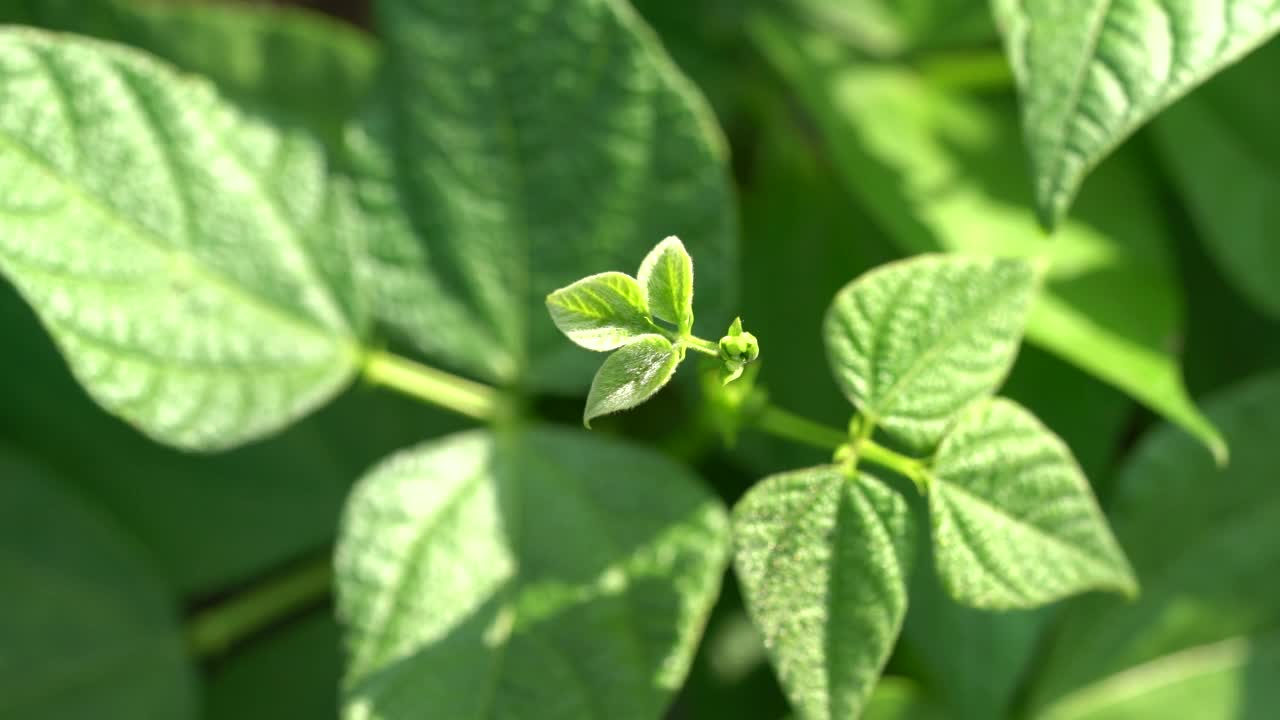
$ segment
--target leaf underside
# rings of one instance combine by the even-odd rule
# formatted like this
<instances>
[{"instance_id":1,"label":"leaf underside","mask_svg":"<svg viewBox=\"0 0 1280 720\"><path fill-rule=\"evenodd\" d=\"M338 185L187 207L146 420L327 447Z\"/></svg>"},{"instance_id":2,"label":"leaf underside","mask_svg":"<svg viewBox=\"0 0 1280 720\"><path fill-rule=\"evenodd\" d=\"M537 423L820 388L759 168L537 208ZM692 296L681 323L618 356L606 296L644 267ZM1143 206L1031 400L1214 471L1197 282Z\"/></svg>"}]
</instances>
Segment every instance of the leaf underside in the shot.
<instances>
[{"instance_id":1,"label":"leaf underside","mask_svg":"<svg viewBox=\"0 0 1280 720\"><path fill-rule=\"evenodd\" d=\"M636 407L658 392L673 376L681 360L679 353L669 340L659 335L645 335L617 350L606 359L597 373L590 389L584 412L584 423L588 428L593 418Z\"/></svg>"}]
</instances>

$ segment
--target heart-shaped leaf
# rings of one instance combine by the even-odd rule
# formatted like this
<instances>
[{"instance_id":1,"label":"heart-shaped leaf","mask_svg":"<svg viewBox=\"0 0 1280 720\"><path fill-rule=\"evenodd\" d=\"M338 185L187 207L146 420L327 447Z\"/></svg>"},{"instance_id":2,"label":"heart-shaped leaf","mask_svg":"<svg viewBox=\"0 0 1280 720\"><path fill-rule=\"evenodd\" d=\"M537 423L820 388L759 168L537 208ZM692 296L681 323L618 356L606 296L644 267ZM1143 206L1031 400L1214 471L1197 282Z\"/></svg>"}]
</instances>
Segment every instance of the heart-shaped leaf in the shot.
<instances>
[{"instance_id":1,"label":"heart-shaped leaf","mask_svg":"<svg viewBox=\"0 0 1280 720\"><path fill-rule=\"evenodd\" d=\"M1009 400L998 398L977 404L962 417L940 445L934 460L929 496L936 567L948 592L957 600L973 607L999 609L1035 607L1088 589L1115 590L1132 596L1137 590L1136 581L1097 504L1088 483L1065 444L1024 409Z\"/></svg>"},{"instance_id":2,"label":"heart-shaped leaf","mask_svg":"<svg viewBox=\"0 0 1280 720\"><path fill-rule=\"evenodd\" d=\"M619 349L607 358L598 371L589 392L584 413L584 425L589 428L591 419L638 406L659 391L673 376L683 355L662 335L644 335Z\"/></svg>"},{"instance_id":3,"label":"heart-shaped leaf","mask_svg":"<svg viewBox=\"0 0 1280 720\"><path fill-rule=\"evenodd\" d=\"M535 428L496 435L481 431L451 436L401 453L376 468L360 482L347 509L337 553L337 599L350 657L346 687L346 716L366 720L397 720L420 717L657 720L682 683L729 557L726 512L689 471L653 452L578 432Z\"/></svg>"},{"instance_id":4,"label":"heart-shaped leaf","mask_svg":"<svg viewBox=\"0 0 1280 720\"><path fill-rule=\"evenodd\" d=\"M1280 30L1280 3L1275 0L1173 0L1165 3L1143 0L991 0L1004 38L1022 98L1024 132L1034 174L1037 206L1046 225L1055 225L1064 215L1088 172L1134 131L1176 99Z\"/></svg>"},{"instance_id":5,"label":"heart-shaped leaf","mask_svg":"<svg viewBox=\"0 0 1280 720\"><path fill-rule=\"evenodd\" d=\"M827 313L823 329L830 366L842 391L863 415L918 451L930 451L944 434L954 416L976 398L993 393L1005 377L1016 355L1028 309L1035 294L1038 272L1033 264L1025 260L930 256L899 262L868 272L839 291Z\"/></svg>"},{"instance_id":6,"label":"heart-shaped leaf","mask_svg":"<svg viewBox=\"0 0 1280 720\"><path fill-rule=\"evenodd\" d=\"M353 288L350 226L334 219L349 209L327 181L324 157L314 142L238 116L208 88L134 52L97 42L7 28L0 35L0 179L8 189L0 201L0 270L35 308L77 376L99 403L160 441L191 449L223 449L274 431L322 403L342 388L356 369L361 315Z\"/></svg>"},{"instance_id":7,"label":"heart-shaped leaf","mask_svg":"<svg viewBox=\"0 0 1280 720\"><path fill-rule=\"evenodd\" d=\"M907 586L915 541L913 521L905 499L865 472L852 479L839 467L827 466L769 476L751 489L734 509L735 565L751 615L758 626L782 686L799 715L806 720L837 720L859 716L897 639L906 610Z\"/></svg>"}]
</instances>

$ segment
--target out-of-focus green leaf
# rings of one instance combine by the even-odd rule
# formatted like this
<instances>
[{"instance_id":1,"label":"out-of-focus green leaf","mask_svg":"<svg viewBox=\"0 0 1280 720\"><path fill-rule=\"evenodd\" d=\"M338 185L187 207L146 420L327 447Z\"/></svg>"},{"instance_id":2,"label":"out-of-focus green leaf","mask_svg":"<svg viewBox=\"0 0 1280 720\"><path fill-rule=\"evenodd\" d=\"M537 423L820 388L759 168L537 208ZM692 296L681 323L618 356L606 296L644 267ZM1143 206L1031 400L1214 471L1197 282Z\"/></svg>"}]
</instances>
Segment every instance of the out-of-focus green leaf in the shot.
<instances>
[{"instance_id":1,"label":"out-of-focus green leaf","mask_svg":"<svg viewBox=\"0 0 1280 720\"><path fill-rule=\"evenodd\" d=\"M659 717L683 681L728 560L728 522L724 510L689 471L652 452L577 432L539 428L494 435L484 431L457 435L397 454L365 476L348 506L337 556L337 597L349 652L345 712L351 718L392 720L423 717L610 718L648 720Z\"/></svg>"},{"instance_id":2,"label":"out-of-focus green leaf","mask_svg":"<svg viewBox=\"0 0 1280 720\"><path fill-rule=\"evenodd\" d=\"M204 717L210 720L335 720L338 716L338 688L341 675L340 631L327 608L308 615L253 641L215 666L207 685Z\"/></svg>"},{"instance_id":3,"label":"out-of-focus green leaf","mask_svg":"<svg viewBox=\"0 0 1280 720\"><path fill-rule=\"evenodd\" d=\"M997 398L976 404L961 417L939 447L932 464L929 497L936 565L944 586L956 600L974 607L996 609L1031 608L1091 589L1111 590L1134 596L1137 589L1133 575L1104 518L1084 476L1067 447L1028 411L1009 400Z\"/></svg>"},{"instance_id":4,"label":"out-of-focus green leaf","mask_svg":"<svg viewBox=\"0 0 1280 720\"><path fill-rule=\"evenodd\" d=\"M910 588L911 605L904 626L902 642L899 647L900 669L917 678L929 689L936 704L954 718L1008 718L1021 682L1030 667L1050 613L1047 609L1032 611L983 611L963 606L951 598L941 586L932 562L926 562L923 554Z\"/></svg>"},{"instance_id":5,"label":"out-of-focus green leaf","mask_svg":"<svg viewBox=\"0 0 1280 720\"><path fill-rule=\"evenodd\" d=\"M267 441L211 456L191 456L154 443L96 407L72 377L39 323L15 292L0 281L0 335L6 339L0 363L0 439L45 462L96 503L108 509L151 551L163 576L185 593L206 593L247 580L331 542L342 502L352 481L380 456L423 438L461 428L462 421L397 395L358 388Z\"/></svg>"},{"instance_id":6,"label":"out-of-focus green leaf","mask_svg":"<svg viewBox=\"0 0 1280 720\"><path fill-rule=\"evenodd\" d=\"M1065 699L1040 716L1046 720L1131 720L1135 718L1195 718L1199 720L1264 720L1273 716L1280 701L1280 689L1274 681L1280 674L1280 634L1260 638L1234 638L1172 654L1124 671Z\"/></svg>"},{"instance_id":7,"label":"out-of-focus green leaf","mask_svg":"<svg viewBox=\"0 0 1280 720\"><path fill-rule=\"evenodd\" d=\"M180 718L197 718L195 674L186 657L180 620L169 590L154 574L135 544L94 507L84 502L55 478L0 449L0 586L3 590L3 611L0 615L0 716L33 720Z\"/></svg>"},{"instance_id":8,"label":"out-of-focus green leaf","mask_svg":"<svg viewBox=\"0 0 1280 720\"><path fill-rule=\"evenodd\" d=\"M1037 206L1046 225L1060 222L1088 172L1136 129L1183 94L1280 30L1280 3L1275 0L1174 0L1170 3L1135 0L991 0L1018 80L1022 102L1024 133L1031 158Z\"/></svg>"},{"instance_id":9,"label":"out-of-focus green leaf","mask_svg":"<svg viewBox=\"0 0 1280 720\"><path fill-rule=\"evenodd\" d=\"M1163 238L1167 233L1134 165L1110 162L1081 201L1079 220L1063 224L1051 242L1036 225L1021 177L1023 162L1011 138L1017 136L1007 103L996 106L935 89L906 69L860 64L825 37L788 31L786 25L762 19L752 26L760 46L797 90L818 123L848 186L861 197L904 248L916 253L937 250L1016 256L1046 256L1051 262L1045 288L1028 321L1027 337L1123 390L1200 438L1222 460L1227 448L1185 392L1176 358L1168 351L1181 320L1181 299Z\"/></svg>"},{"instance_id":10,"label":"out-of-focus green leaf","mask_svg":"<svg viewBox=\"0 0 1280 720\"><path fill-rule=\"evenodd\" d=\"M912 681L896 677L885 677L876 686L861 717L862 720L947 720L948 716Z\"/></svg>"},{"instance_id":11,"label":"out-of-focus green leaf","mask_svg":"<svg viewBox=\"0 0 1280 720\"><path fill-rule=\"evenodd\" d=\"M183 70L205 76L218 86L220 92L249 112L268 115L273 122L293 124L312 130L333 148L338 147L342 129L371 87L378 53L372 40L356 29L312 13L263 5L115 0L0 0L0 23L32 25L132 45L164 59Z\"/></svg>"},{"instance_id":12,"label":"out-of-focus green leaf","mask_svg":"<svg viewBox=\"0 0 1280 720\"><path fill-rule=\"evenodd\" d=\"M238 115L209 89L132 50L70 36L9 28L0 37L0 183L9 188L0 204L0 269L33 306L67 358L73 372L98 402L157 440L187 449L220 450L275 432L330 399L356 372L364 312L354 288L352 206L328 179L321 149L301 134L288 134Z\"/></svg>"},{"instance_id":13,"label":"out-of-focus green leaf","mask_svg":"<svg viewBox=\"0 0 1280 720\"><path fill-rule=\"evenodd\" d=\"M1228 70L1161 115L1152 126L1165 161L1177 181L1210 253L1244 296L1275 317L1280 319L1280 202L1280 139L1274 129L1280 118L1280 96L1267 91L1280 68L1280 43L1271 43L1233 69Z\"/></svg>"},{"instance_id":14,"label":"out-of-focus green leaf","mask_svg":"<svg viewBox=\"0 0 1280 720\"><path fill-rule=\"evenodd\" d=\"M761 481L736 505L733 515L737 571L749 611L760 630L780 681L799 716L808 720L835 720L859 716L898 637L907 604L907 586L916 538L912 516L904 499L880 481L864 473L852 479L839 467L825 466L771 476Z\"/></svg>"},{"instance_id":15,"label":"out-of-focus green leaf","mask_svg":"<svg viewBox=\"0 0 1280 720\"><path fill-rule=\"evenodd\" d=\"M837 178L786 114L776 111L769 116L756 144L745 150L754 158L752 174L743 188L744 285L761 290L744 294L740 311L766 349L773 348L758 361L760 385L766 387L773 404L826 424L843 427L848 421L851 409L832 379L822 340L822 319L837 291L851 280L877 265L898 258L888 241L856 204L850 203ZM749 433L734 451L763 474L829 461L830 454L758 433ZM785 302L781 302L766 288L785 288Z\"/></svg>"},{"instance_id":16,"label":"out-of-focus green leaf","mask_svg":"<svg viewBox=\"0 0 1280 720\"><path fill-rule=\"evenodd\" d=\"M824 337L831 369L841 390L865 418L919 452L931 452L961 410L978 398L994 394L1013 363L1040 275L1033 263L1014 259L929 256L905 260L873 270L851 282L835 296L824 322Z\"/></svg>"},{"instance_id":17,"label":"out-of-focus green leaf","mask_svg":"<svg viewBox=\"0 0 1280 720\"><path fill-rule=\"evenodd\" d=\"M571 0L554 4L522 3L500 7L412 0L386 0L377 4L389 59L382 87L362 131L354 137L366 173L363 196L375 222L369 283L378 316L438 360L502 384L569 392L584 388L596 360L563 341L541 306L547 293L602 268L635 267L659 238L680 235L695 260L704 328L718 330L726 319L737 265L736 232L724 144L708 108L623 0Z\"/></svg>"},{"instance_id":18,"label":"out-of-focus green leaf","mask_svg":"<svg viewBox=\"0 0 1280 720\"><path fill-rule=\"evenodd\" d=\"M1221 426L1235 451L1230 466L1220 470L1187 438L1164 426L1144 441L1122 474L1112 513L1112 523L1144 589L1138 602L1128 603L1103 596L1085 598L1072 605L1032 689L1032 707L1044 708L1071 692L1098 683L1112 682L1107 677L1186 649L1240 636L1256 636L1280 627L1280 585L1274 568L1280 565L1280 489L1275 470L1280 458L1280 377L1273 373L1243 384L1206 402L1211 417Z\"/></svg>"},{"instance_id":19,"label":"out-of-focus green leaf","mask_svg":"<svg viewBox=\"0 0 1280 720\"><path fill-rule=\"evenodd\" d=\"M997 33L989 10L983 3L972 0L791 0L821 28L833 31L863 51L878 56L891 56L940 47L972 45L994 39Z\"/></svg>"},{"instance_id":20,"label":"out-of-focus green leaf","mask_svg":"<svg viewBox=\"0 0 1280 720\"><path fill-rule=\"evenodd\" d=\"M589 428L592 419L637 406L662 389L674 374L681 360L681 355L668 339L660 335L644 335L611 354L600 367L590 387L582 422Z\"/></svg>"}]
</instances>

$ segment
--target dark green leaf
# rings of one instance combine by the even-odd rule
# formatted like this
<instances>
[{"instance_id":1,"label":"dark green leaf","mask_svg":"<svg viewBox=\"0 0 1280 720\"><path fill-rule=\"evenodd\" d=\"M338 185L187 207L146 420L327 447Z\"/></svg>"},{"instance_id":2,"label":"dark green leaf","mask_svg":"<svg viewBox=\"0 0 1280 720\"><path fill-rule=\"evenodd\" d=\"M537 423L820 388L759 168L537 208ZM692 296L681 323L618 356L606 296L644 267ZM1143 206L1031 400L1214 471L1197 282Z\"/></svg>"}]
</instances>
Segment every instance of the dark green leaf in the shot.
<instances>
[{"instance_id":1,"label":"dark green leaf","mask_svg":"<svg viewBox=\"0 0 1280 720\"><path fill-rule=\"evenodd\" d=\"M1024 133L1032 162L1037 205L1046 224L1056 225L1066 212L1087 173L1142 124L1173 101L1280 30L1280 3L1275 0L1173 0L1165 3L1140 0L993 0L992 5L1005 40L1022 96Z\"/></svg>"},{"instance_id":2,"label":"dark green leaf","mask_svg":"<svg viewBox=\"0 0 1280 720\"><path fill-rule=\"evenodd\" d=\"M583 417L584 425L589 428L592 419L638 406L659 391L673 376L681 360L681 355L668 339L660 335L646 335L638 338L610 355L597 372L589 392Z\"/></svg>"},{"instance_id":3,"label":"dark green leaf","mask_svg":"<svg viewBox=\"0 0 1280 720\"><path fill-rule=\"evenodd\" d=\"M705 104L667 58L649 31L622 0L569 0L553 4L443 4L421 0L386 0L377 4L388 57L384 86L364 132L355 137L367 172L364 199L377 220L370 281L380 318L408 336L420 349L447 363L502 383L573 392L585 387L594 361L564 342L541 309L546 294L588 274L611 268L634 268L658 239L678 234L699 266L698 283L708 330L724 323L736 270L735 226L724 145Z\"/></svg>"},{"instance_id":4,"label":"dark green leaf","mask_svg":"<svg viewBox=\"0 0 1280 720\"><path fill-rule=\"evenodd\" d=\"M839 467L826 466L772 476L761 481L736 506L733 517L736 549L736 567L749 611L759 628L779 678L798 714L807 720L834 720L857 717L864 707L898 637L907 604L907 582L916 537L912 518L905 500L869 474L850 479Z\"/></svg>"},{"instance_id":5,"label":"dark green leaf","mask_svg":"<svg viewBox=\"0 0 1280 720\"><path fill-rule=\"evenodd\" d=\"M350 225L340 220L350 210L327 181L323 154L311 141L238 116L208 88L134 52L92 41L7 28L0 36L0 175L11 190L0 203L0 269L35 308L78 377L98 402L160 441L191 449L221 449L273 432L325 402L347 382L356 369L362 316L353 288Z\"/></svg>"},{"instance_id":6,"label":"dark green leaf","mask_svg":"<svg viewBox=\"0 0 1280 720\"><path fill-rule=\"evenodd\" d=\"M325 608L275 630L225 659L215 667L207 685L205 717L209 720L331 720L338 717L337 690L341 673L340 637L329 608Z\"/></svg>"},{"instance_id":7,"label":"dark green leaf","mask_svg":"<svg viewBox=\"0 0 1280 720\"><path fill-rule=\"evenodd\" d=\"M197 718L195 669L188 664L177 607L167 588L154 574L132 540L118 530L100 511L77 497L54 478L0 450L0 584L4 598L0 630L0 717L36 720L179 718Z\"/></svg>"},{"instance_id":8,"label":"dark green leaf","mask_svg":"<svg viewBox=\"0 0 1280 720\"><path fill-rule=\"evenodd\" d=\"M1230 465L1220 469L1191 442L1167 426L1148 436L1124 469L1112 507L1112 522L1144 590L1136 604L1102 596L1084 598L1072 605L1030 693L1032 707L1045 708L1069 693L1107 681L1107 677L1184 650L1238 637L1256 637L1280 626L1280 587L1275 570L1280 564L1280 487L1274 470L1280 461L1280 376L1272 373L1243 384L1206 402L1211 417L1221 426L1235 451Z\"/></svg>"},{"instance_id":9,"label":"dark green leaf","mask_svg":"<svg viewBox=\"0 0 1280 720\"><path fill-rule=\"evenodd\" d=\"M877 685L868 703L865 711L861 716L862 720L948 720L948 716L914 683L903 678L885 677Z\"/></svg>"},{"instance_id":10,"label":"dark green leaf","mask_svg":"<svg viewBox=\"0 0 1280 720\"><path fill-rule=\"evenodd\" d=\"M609 718L647 720L658 718L683 681L707 615L717 595L728 554L728 521L722 508L689 471L651 452L574 431L532 429L496 436L483 431L457 435L395 455L364 478L348 506L337 556L337 597L348 645L347 712L353 718L396 720L403 718Z\"/></svg>"},{"instance_id":11,"label":"dark green leaf","mask_svg":"<svg viewBox=\"0 0 1280 720\"><path fill-rule=\"evenodd\" d=\"M1027 312L1035 296L1038 272L1033 264L1023 260L932 256L902 261L873 270L850 283L837 294L825 318L824 334L829 362L840 389L865 417L917 450L932 451L958 412L977 398L993 394L1009 371L1020 343Z\"/></svg>"},{"instance_id":12,"label":"dark green leaf","mask_svg":"<svg viewBox=\"0 0 1280 720\"><path fill-rule=\"evenodd\" d=\"M1280 141L1273 129L1280 116L1280 96L1262 90L1271 86L1280 67L1280 44L1272 43L1171 108L1152 125L1165 159L1186 199L1211 255L1244 296L1275 317L1280 317L1280 242L1276 242L1280 227Z\"/></svg>"}]
</instances>

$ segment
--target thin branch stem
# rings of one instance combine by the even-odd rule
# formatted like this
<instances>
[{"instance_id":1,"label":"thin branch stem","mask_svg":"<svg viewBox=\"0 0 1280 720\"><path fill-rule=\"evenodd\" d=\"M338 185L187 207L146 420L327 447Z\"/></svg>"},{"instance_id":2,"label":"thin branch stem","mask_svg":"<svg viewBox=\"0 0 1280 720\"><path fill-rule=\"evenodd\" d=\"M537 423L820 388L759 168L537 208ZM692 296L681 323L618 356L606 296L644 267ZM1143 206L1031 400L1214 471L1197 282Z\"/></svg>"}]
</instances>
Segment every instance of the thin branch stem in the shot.
<instances>
[{"instance_id":1,"label":"thin branch stem","mask_svg":"<svg viewBox=\"0 0 1280 720\"><path fill-rule=\"evenodd\" d=\"M367 354L364 366L364 375L373 384L380 385L480 421L488 421L494 418L500 401L498 392L490 387L416 362L403 357L382 351L373 351Z\"/></svg>"},{"instance_id":2,"label":"thin branch stem","mask_svg":"<svg viewBox=\"0 0 1280 720\"><path fill-rule=\"evenodd\" d=\"M868 437L860 440L854 445L854 453L856 458L863 459L884 467L888 468L913 481L922 493L927 490L930 478L926 464L921 460L897 453L876 443Z\"/></svg>"},{"instance_id":3,"label":"thin branch stem","mask_svg":"<svg viewBox=\"0 0 1280 720\"><path fill-rule=\"evenodd\" d=\"M304 607L318 602L328 595L332 579L331 559L326 556L281 576L274 577L194 616L187 625L188 642L195 652L201 658L221 655L235 645Z\"/></svg>"},{"instance_id":4,"label":"thin branch stem","mask_svg":"<svg viewBox=\"0 0 1280 720\"><path fill-rule=\"evenodd\" d=\"M767 405L754 417L754 424L760 430L779 437L812 446L834 451L849 441L845 433L784 410L772 405Z\"/></svg>"},{"instance_id":5,"label":"thin branch stem","mask_svg":"<svg viewBox=\"0 0 1280 720\"><path fill-rule=\"evenodd\" d=\"M719 357L719 346L717 343L699 338L695 336L690 335L679 338L687 347L697 352L714 357Z\"/></svg>"}]
</instances>

